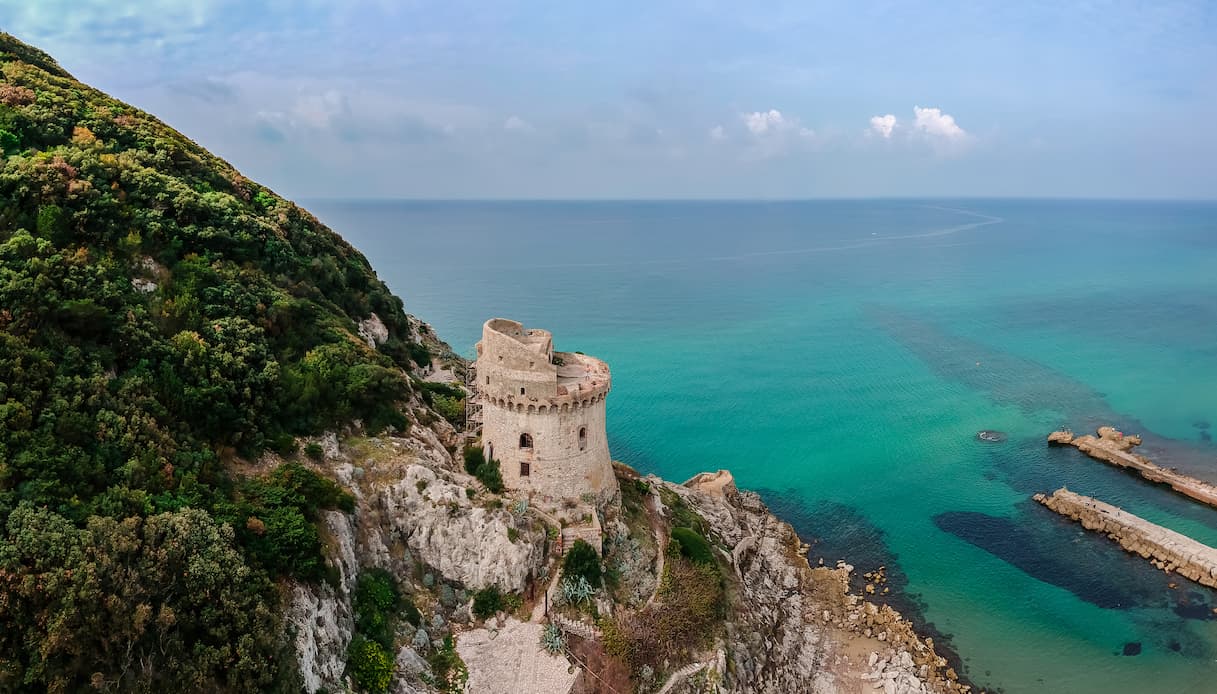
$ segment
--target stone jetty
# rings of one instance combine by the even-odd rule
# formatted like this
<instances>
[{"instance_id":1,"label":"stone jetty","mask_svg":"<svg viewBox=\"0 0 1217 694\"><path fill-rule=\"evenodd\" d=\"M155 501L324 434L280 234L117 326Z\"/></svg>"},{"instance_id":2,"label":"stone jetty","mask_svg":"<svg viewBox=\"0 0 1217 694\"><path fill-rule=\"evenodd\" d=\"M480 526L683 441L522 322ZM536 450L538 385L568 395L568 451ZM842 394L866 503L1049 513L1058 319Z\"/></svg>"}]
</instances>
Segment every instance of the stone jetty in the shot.
<instances>
[{"instance_id":1,"label":"stone jetty","mask_svg":"<svg viewBox=\"0 0 1217 694\"><path fill-rule=\"evenodd\" d=\"M1074 436L1070 431L1055 431L1047 437L1050 444L1071 445L1093 458L1116 466L1135 470L1146 480L1167 485L1177 492L1202 503L1217 507L1217 486L1157 465L1146 458L1131 452L1132 448L1141 444L1140 437L1123 433L1111 427L1100 427L1095 435Z\"/></svg>"},{"instance_id":2,"label":"stone jetty","mask_svg":"<svg viewBox=\"0 0 1217 694\"><path fill-rule=\"evenodd\" d=\"M1079 522L1087 529L1101 532L1117 542L1128 551L1150 560L1161 570L1176 573L1203 585L1217 588L1217 550L1181 534L1152 523L1119 508L1090 497L1077 494L1062 487L1050 495L1036 494L1033 499L1061 515Z\"/></svg>"}]
</instances>

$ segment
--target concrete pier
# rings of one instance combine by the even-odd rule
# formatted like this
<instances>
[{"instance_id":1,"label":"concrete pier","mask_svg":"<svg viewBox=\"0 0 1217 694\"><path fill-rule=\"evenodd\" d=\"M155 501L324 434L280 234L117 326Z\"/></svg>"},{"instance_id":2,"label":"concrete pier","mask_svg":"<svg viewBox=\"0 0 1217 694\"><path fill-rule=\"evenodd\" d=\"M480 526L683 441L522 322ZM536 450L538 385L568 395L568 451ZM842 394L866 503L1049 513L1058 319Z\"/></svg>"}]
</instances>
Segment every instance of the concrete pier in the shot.
<instances>
[{"instance_id":1,"label":"concrete pier","mask_svg":"<svg viewBox=\"0 0 1217 694\"><path fill-rule=\"evenodd\" d=\"M1150 522L1110 504L1060 488L1051 495L1037 494L1033 497L1039 503L1064 516L1081 523L1083 527L1103 533L1120 544L1126 550L1151 560L1158 568L1178 574L1205 586L1217 588L1217 550L1181 534Z\"/></svg>"},{"instance_id":2,"label":"concrete pier","mask_svg":"<svg viewBox=\"0 0 1217 694\"><path fill-rule=\"evenodd\" d=\"M1132 453L1131 449L1142 442L1138 436L1125 435L1111 427L1100 427L1096 435L1075 436L1067 431L1055 431L1047 437L1050 444L1071 445L1093 458L1116 466L1134 470L1147 480L1155 483L1166 484L1179 493L1200 502L1217 508L1217 486L1157 465L1142 456Z\"/></svg>"}]
</instances>

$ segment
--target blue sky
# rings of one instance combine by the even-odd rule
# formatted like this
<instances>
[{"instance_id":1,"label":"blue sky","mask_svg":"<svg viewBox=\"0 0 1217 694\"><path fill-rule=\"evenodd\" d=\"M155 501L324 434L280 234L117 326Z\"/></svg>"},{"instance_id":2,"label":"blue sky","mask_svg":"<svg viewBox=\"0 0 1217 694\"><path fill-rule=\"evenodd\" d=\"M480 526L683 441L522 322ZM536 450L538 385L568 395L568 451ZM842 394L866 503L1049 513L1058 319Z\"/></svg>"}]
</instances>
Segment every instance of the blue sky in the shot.
<instances>
[{"instance_id":1,"label":"blue sky","mask_svg":"<svg viewBox=\"0 0 1217 694\"><path fill-rule=\"evenodd\" d=\"M950 196L1217 197L1217 2L954 2L610 2L319 0L127 0L0 0L0 27L52 53L78 78L157 115L261 182L290 197L623 198Z\"/></svg>"}]
</instances>

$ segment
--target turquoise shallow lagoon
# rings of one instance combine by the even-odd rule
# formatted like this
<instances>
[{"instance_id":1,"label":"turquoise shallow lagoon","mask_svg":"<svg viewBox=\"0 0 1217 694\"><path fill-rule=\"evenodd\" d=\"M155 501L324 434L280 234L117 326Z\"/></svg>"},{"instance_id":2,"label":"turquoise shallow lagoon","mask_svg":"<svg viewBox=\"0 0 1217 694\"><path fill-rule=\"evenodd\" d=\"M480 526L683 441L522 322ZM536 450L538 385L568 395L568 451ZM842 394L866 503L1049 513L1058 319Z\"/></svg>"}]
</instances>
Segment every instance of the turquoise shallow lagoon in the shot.
<instances>
[{"instance_id":1,"label":"turquoise shallow lagoon","mask_svg":"<svg viewBox=\"0 0 1217 694\"><path fill-rule=\"evenodd\" d=\"M704 469L731 468L741 486L757 489L814 544L811 557L847 558L863 572L884 563L900 591L894 603L948 637L973 682L1011 692L1202 692L1217 688L1217 593L1169 577L1027 500L1065 484L1217 546L1217 510L1205 509L1068 450L1046 448L1043 436L1061 425L1080 430L1106 421L1146 435L1145 451L1161 461L1217 482L1217 204L1071 201L896 201L750 203L634 202L559 203L314 202L309 207L368 256L382 278L459 351L470 353L485 318L502 315L553 330L559 347L606 358L615 372L608 427L614 458L677 481ZM978 429L1000 429L1009 439L997 445L976 440ZM1131 642L1141 645L1140 655L1122 655Z\"/></svg>"}]
</instances>

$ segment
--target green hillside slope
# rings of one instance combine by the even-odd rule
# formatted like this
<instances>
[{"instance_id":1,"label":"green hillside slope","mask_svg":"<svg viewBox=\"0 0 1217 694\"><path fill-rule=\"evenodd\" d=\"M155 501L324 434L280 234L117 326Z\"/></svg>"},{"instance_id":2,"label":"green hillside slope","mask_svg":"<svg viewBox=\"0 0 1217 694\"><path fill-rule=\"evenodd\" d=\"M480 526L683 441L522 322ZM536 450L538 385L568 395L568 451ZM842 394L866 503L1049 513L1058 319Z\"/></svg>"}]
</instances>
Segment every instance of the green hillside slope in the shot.
<instances>
[{"instance_id":1,"label":"green hillside slope","mask_svg":"<svg viewBox=\"0 0 1217 694\"><path fill-rule=\"evenodd\" d=\"M285 576L318 581L324 574L314 522L318 508L349 505L349 496L301 465L287 464L267 478L236 481L231 461L255 457L268 448L292 457L296 437L360 421L371 430L408 426L400 406L412 393L407 369L430 358L426 348L412 340L403 304L378 280L364 257L305 211L252 181L157 119L76 81L44 53L0 33L0 515L0 690L263 690L288 680L273 580ZM388 329L389 340L374 349L358 333L358 322L375 313Z\"/></svg>"}]
</instances>

